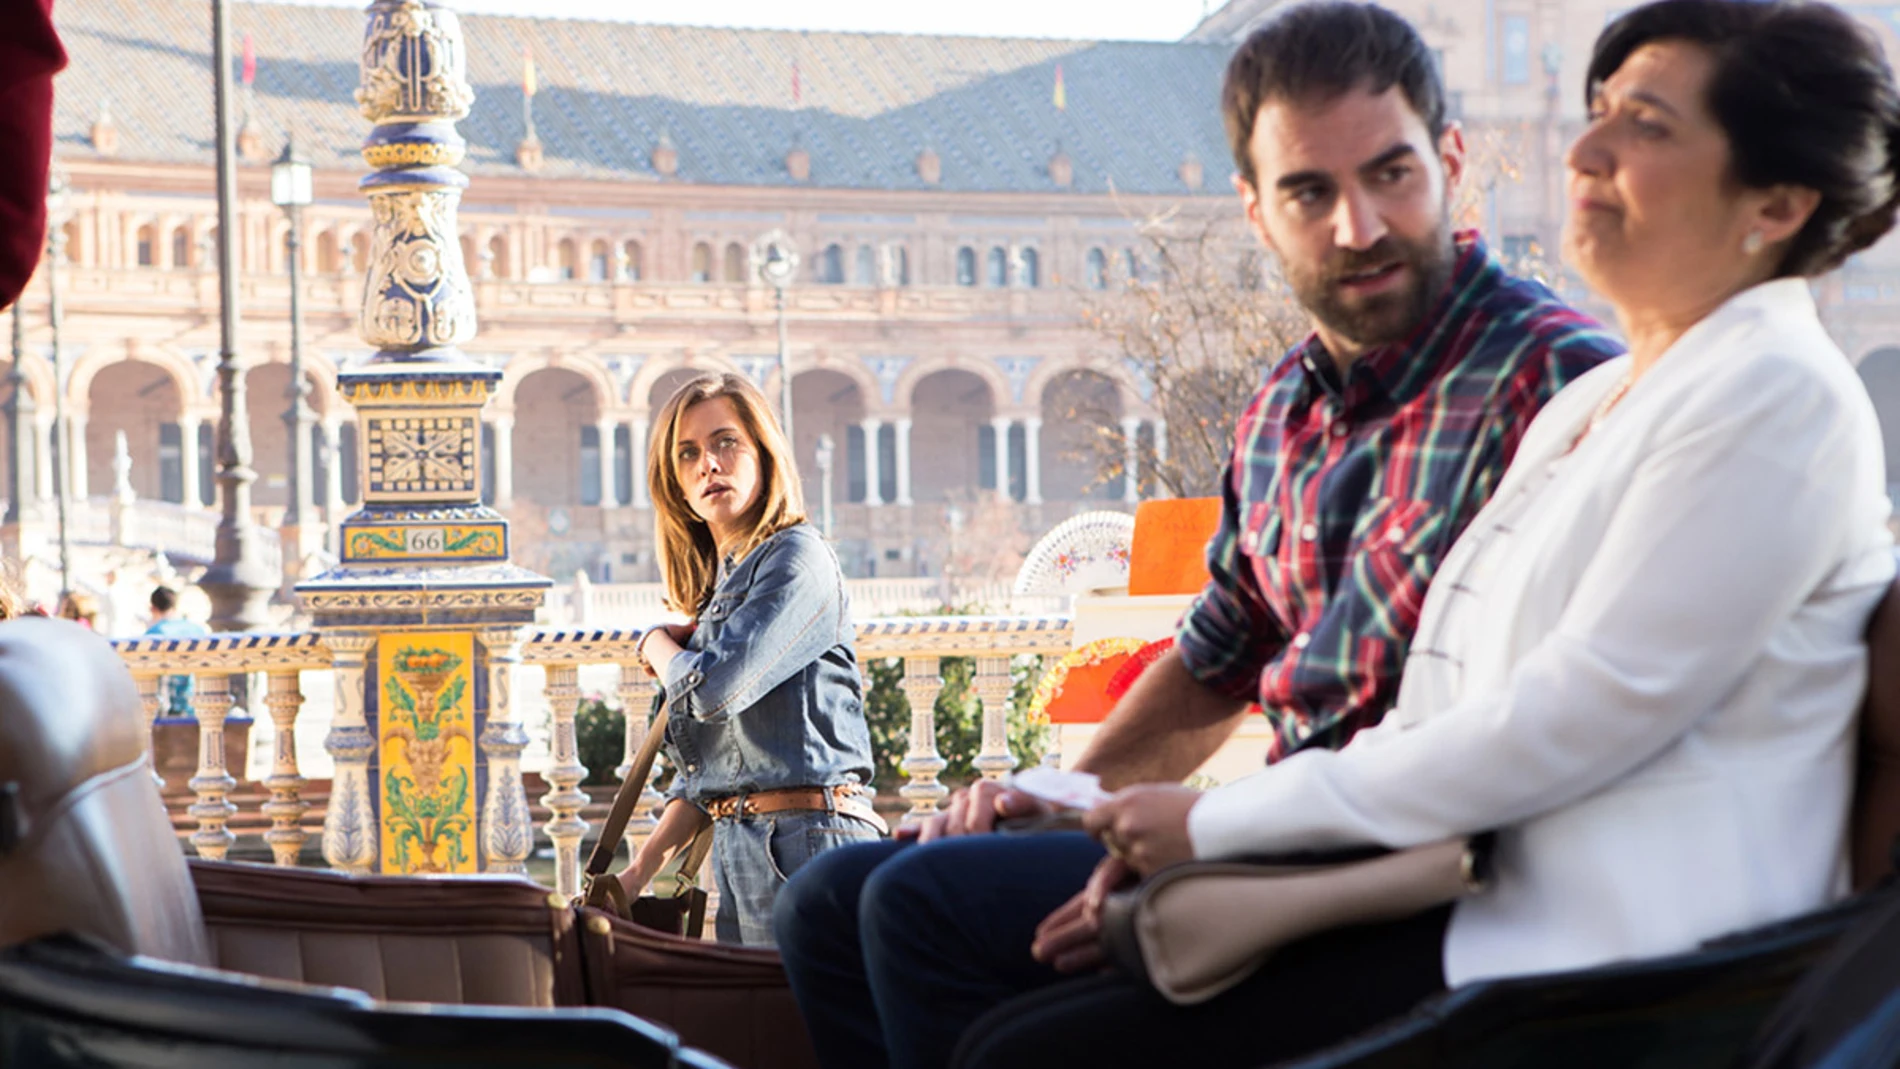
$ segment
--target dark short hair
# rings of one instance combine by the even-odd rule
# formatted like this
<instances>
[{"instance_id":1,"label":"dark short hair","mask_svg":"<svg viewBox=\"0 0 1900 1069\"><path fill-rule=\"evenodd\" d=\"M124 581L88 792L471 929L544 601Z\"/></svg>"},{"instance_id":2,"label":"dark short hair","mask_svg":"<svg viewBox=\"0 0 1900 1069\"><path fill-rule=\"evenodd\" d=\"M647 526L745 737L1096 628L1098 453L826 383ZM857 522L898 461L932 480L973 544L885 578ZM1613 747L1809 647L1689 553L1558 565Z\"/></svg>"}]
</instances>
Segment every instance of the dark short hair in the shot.
<instances>
[{"instance_id":1,"label":"dark short hair","mask_svg":"<svg viewBox=\"0 0 1900 1069\"><path fill-rule=\"evenodd\" d=\"M1446 122L1445 92L1436 60L1414 28L1400 16L1376 4L1349 0L1312 0L1283 9L1249 35L1228 62L1222 92L1223 117L1238 173L1250 185L1258 185L1249 146L1258 112L1271 100L1325 103L1361 87L1376 94L1398 86L1435 141L1443 133Z\"/></svg>"},{"instance_id":2,"label":"dark short hair","mask_svg":"<svg viewBox=\"0 0 1900 1069\"><path fill-rule=\"evenodd\" d=\"M1875 37L1842 11L1823 3L1723 0L1663 0L1630 11L1607 27L1597 41L1587 72L1587 97L1642 45L1675 40L1703 47L1715 61L1705 104L1723 130L1729 145L1731 178L1745 188L1761 189L1784 184L1814 189L1821 196L1813 215L1792 240L1776 273L1779 278L1825 273L1881 238L1894 224L1896 205L1895 149L1900 133L1900 93Z\"/></svg>"},{"instance_id":3,"label":"dark short hair","mask_svg":"<svg viewBox=\"0 0 1900 1069\"><path fill-rule=\"evenodd\" d=\"M173 611L177 604L177 594L168 587L161 586L154 589L150 595L149 602L152 609L160 613Z\"/></svg>"}]
</instances>

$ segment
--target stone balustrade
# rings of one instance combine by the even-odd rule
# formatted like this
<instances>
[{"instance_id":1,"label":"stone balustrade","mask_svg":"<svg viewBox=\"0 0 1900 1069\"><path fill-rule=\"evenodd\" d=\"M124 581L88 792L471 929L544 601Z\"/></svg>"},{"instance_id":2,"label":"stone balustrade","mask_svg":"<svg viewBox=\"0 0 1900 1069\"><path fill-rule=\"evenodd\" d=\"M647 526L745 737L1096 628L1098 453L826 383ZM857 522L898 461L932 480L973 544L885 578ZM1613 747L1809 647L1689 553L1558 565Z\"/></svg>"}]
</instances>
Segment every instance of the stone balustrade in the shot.
<instances>
[{"instance_id":1,"label":"stone balustrade","mask_svg":"<svg viewBox=\"0 0 1900 1069\"><path fill-rule=\"evenodd\" d=\"M192 704L198 727L198 766L188 785L195 798L187 812L198 824L189 841L198 856L223 860L237 840L229 825L238 812L230 798L245 768L240 754L234 766L225 749L225 724L233 705L231 678L261 673L267 682L261 699L275 730L273 760L259 814L271 822L262 837L278 865L296 865L311 832L302 822L309 805L295 745L297 721L307 715L303 672L332 671L337 679L328 750L340 757L375 746L361 718L369 634L302 632L115 640L139 688L149 731L160 714L162 678L188 674L196 680ZM656 686L636 662L637 629L556 629L527 633L499 627L479 632L489 656L489 716L477 742L490 759L484 814L516 806L515 819L484 821L492 840L482 843L490 871L522 871L533 842L509 829L529 828L520 759L529 742L522 713L510 700L512 671L517 665L539 666L545 674L550 758L543 775L550 788L540 799L550 814L543 830L554 846L556 892L569 896L579 890L580 848L589 826L581 815L591 798L580 787L590 771L580 761L576 729L581 665L618 665L617 701L628 713L623 756L615 774L624 779L644 739ZM1012 657L1061 655L1071 647L1071 621L1065 616L1003 617L964 616L869 619L858 623L858 654L867 674L877 660L902 659L911 720L900 795L910 803L908 820L935 812L947 789L938 778L946 764L936 748L935 702L944 687L940 664L945 657L975 658L974 691L983 704L981 747L974 764L986 777L1000 777L1018 764L1008 745ZM325 842L325 857L334 867L367 871L376 854L373 841ZM626 836L631 847L651 832L660 796L649 783ZM330 797L356 803L371 796L367 784L332 785ZM337 761L337 775L360 774L361 762Z\"/></svg>"}]
</instances>

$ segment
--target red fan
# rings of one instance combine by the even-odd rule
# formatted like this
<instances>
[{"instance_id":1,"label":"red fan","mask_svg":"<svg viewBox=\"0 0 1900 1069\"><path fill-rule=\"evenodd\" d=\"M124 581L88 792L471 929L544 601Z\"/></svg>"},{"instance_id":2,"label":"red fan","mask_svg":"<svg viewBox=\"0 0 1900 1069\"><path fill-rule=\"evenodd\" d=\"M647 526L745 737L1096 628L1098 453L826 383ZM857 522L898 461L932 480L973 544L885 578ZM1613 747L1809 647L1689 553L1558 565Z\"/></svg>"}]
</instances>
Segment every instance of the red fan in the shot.
<instances>
[{"instance_id":1,"label":"red fan","mask_svg":"<svg viewBox=\"0 0 1900 1069\"><path fill-rule=\"evenodd\" d=\"M1116 671L1107 685L1106 693L1111 703L1121 698L1129 690L1140 675L1173 647L1175 639L1171 636L1146 644L1130 656Z\"/></svg>"}]
</instances>

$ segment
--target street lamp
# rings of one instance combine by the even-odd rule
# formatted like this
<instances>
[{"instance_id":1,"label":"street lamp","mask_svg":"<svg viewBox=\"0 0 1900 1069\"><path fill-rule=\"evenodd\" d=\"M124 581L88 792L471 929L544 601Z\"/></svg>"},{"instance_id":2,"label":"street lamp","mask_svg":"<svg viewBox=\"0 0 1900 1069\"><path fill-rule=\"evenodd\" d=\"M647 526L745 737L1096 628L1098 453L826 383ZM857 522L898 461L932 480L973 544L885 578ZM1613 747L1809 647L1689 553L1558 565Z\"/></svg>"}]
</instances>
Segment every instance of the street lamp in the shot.
<instances>
[{"instance_id":1,"label":"street lamp","mask_svg":"<svg viewBox=\"0 0 1900 1069\"><path fill-rule=\"evenodd\" d=\"M267 623L268 600L281 580L265 561L260 533L251 515L252 450L244 381L237 352L239 319L236 289L237 275L236 149L233 128L232 66L229 0L211 0L218 216L217 266L219 279L220 343L217 371L220 399L217 439L217 480L221 493L221 511L217 527L213 562L198 582L212 602L212 629L223 631L255 630Z\"/></svg>"},{"instance_id":2,"label":"street lamp","mask_svg":"<svg viewBox=\"0 0 1900 1069\"><path fill-rule=\"evenodd\" d=\"M834 457L834 440L826 433L819 436L816 446L816 459L821 483L821 522L823 534L828 538L833 534L833 497L832 468Z\"/></svg>"},{"instance_id":3,"label":"street lamp","mask_svg":"<svg viewBox=\"0 0 1900 1069\"><path fill-rule=\"evenodd\" d=\"M62 171L55 169L50 173L47 197L47 273L51 337L54 405L53 438L56 449L55 479L57 540L62 599L72 591L71 556L68 516L71 474L71 442L67 440L68 426L65 410L65 388L61 336L63 309L58 284L58 265L64 252L66 237L61 220L68 192L68 184Z\"/></svg>"},{"instance_id":4,"label":"street lamp","mask_svg":"<svg viewBox=\"0 0 1900 1069\"><path fill-rule=\"evenodd\" d=\"M312 413L307 401L309 389L303 370L301 296L301 209L312 202L311 164L297 149L294 131L287 137L283 152L271 168L271 202L285 210L289 223L287 244L290 296L290 406L284 417L288 432L288 503L284 517L284 527L300 530L310 506L306 499L311 489L310 440ZM291 548L300 558L301 545Z\"/></svg>"},{"instance_id":5,"label":"street lamp","mask_svg":"<svg viewBox=\"0 0 1900 1069\"><path fill-rule=\"evenodd\" d=\"M778 350L777 355L779 373L781 378L781 421L788 445L793 445L792 379L790 374L785 309L785 290L795 276L799 260L798 252L788 235L777 229L760 236L753 246L752 257L758 274L764 283L774 288L776 301Z\"/></svg>"}]
</instances>

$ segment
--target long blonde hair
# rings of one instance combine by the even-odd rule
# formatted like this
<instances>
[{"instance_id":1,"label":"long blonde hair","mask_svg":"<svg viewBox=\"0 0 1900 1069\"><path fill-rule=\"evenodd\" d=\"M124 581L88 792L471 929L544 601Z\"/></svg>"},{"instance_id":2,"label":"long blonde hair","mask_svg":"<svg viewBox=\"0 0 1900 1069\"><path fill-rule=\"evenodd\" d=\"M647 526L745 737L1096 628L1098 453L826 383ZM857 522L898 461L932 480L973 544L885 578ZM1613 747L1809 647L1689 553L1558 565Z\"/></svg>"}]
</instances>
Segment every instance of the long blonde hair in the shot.
<instances>
[{"instance_id":1,"label":"long blonde hair","mask_svg":"<svg viewBox=\"0 0 1900 1069\"><path fill-rule=\"evenodd\" d=\"M718 574L718 550L710 527L692 510L679 479L675 455L679 423L688 408L719 397L729 398L758 450L760 483L748 531L733 552L734 560L742 559L773 533L805 521L801 484L791 449L763 394L742 375L706 373L687 382L667 401L654 425L648 451L648 480L656 516L656 545L670 609L696 615L713 593Z\"/></svg>"}]
</instances>

